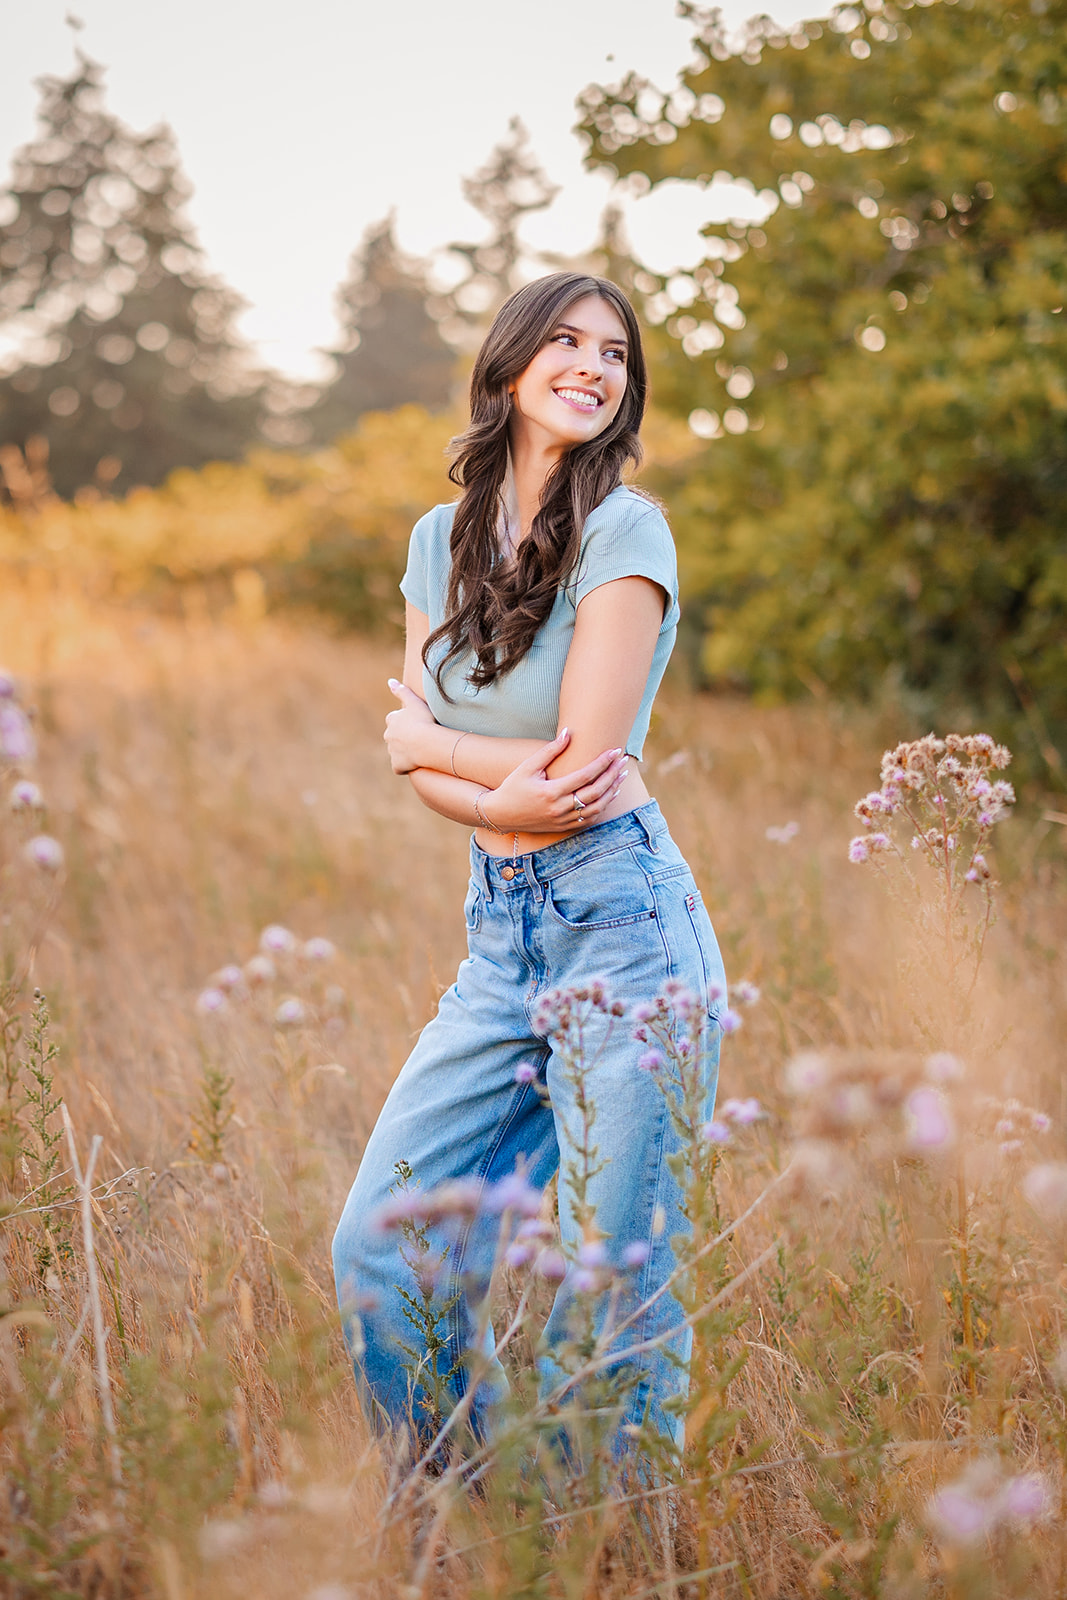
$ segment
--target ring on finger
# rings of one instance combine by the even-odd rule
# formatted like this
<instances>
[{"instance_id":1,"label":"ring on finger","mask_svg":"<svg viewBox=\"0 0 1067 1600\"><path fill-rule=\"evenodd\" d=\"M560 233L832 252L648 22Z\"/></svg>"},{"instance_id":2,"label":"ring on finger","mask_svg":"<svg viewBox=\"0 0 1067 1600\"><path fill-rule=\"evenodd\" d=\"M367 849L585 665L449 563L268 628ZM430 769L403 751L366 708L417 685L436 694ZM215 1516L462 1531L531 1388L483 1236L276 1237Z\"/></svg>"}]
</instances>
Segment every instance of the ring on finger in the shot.
<instances>
[{"instance_id":1,"label":"ring on finger","mask_svg":"<svg viewBox=\"0 0 1067 1600\"><path fill-rule=\"evenodd\" d=\"M585 804L580 798L576 791L572 796L575 810L578 814L579 822L585 809Z\"/></svg>"}]
</instances>

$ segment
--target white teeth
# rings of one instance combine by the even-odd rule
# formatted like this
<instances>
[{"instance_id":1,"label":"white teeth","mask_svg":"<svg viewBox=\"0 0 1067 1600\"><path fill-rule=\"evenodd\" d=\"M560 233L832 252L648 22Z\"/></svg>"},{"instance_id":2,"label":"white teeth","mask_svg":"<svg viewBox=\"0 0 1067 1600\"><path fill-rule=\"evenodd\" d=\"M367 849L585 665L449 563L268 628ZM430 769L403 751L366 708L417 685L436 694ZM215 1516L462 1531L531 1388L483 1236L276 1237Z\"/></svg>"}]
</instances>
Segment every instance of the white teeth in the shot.
<instances>
[{"instance_id":1,"label":"white teeth","mask_svg":"<svg viewBox=\"0 0 1067 1600\"><path fill-rule=\"evenodd\" d=\"M581 391L570 389L561 389L554 392L560 397L581 405L591 410L596 408L599 402L596 396Z\"/></svg>"}]
</instances>

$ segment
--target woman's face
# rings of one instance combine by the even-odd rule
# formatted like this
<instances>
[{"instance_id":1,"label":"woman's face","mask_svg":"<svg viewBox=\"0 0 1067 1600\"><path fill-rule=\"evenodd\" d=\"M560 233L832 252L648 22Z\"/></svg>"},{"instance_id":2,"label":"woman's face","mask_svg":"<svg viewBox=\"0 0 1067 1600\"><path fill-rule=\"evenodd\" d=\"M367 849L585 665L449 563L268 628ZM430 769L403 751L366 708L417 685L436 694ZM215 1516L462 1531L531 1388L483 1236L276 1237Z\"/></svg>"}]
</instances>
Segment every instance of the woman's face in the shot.
<instances>
[{"instance_id":1,"label":"woman's face","mask_svg":"<svg viewBox=\"0 0 1067 1600\"><path fill-rule=\"evenodd\" d=\"M602 433L615 417L625 395L627 380L627 330L620 316L610 303L593 294L573 302L563 313L549 339L512 386L513 402L510 428L512 446L526 444L563 452Z\"/></svg>"}]
</instances>

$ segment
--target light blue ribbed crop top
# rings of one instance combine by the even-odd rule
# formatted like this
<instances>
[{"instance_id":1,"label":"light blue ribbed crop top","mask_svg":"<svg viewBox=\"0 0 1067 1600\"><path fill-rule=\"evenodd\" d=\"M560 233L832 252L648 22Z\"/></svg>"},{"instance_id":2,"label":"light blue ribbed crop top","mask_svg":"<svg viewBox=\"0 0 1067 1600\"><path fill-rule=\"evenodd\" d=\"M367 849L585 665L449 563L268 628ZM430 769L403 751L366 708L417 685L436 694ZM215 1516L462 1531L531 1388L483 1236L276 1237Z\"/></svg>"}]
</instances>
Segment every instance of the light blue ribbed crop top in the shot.
<instances>
[{"instance_id":1,"label":"light blue ribbed crop top","mask_svg":"<svg viewBox=\"0 0 1067 1600\"><path fill-rule=\"evenodd\" d=\"M454 660L443 677L452 704L443 698L428 667L423 671L423 693L436 719L447 727L494 736L549 740L556 737L563 672L574 629L577 606L586 595L604 583L626 576L645 576L662 586L668 598L645 689L627 744L628 753L640 759L654 701L675 641L679 616L676 554L669 526L657 506L625 486L618 486L589 514L583 529L578 563L569 581L560 587L552 610L538 631L528 654L509 672L479 691L466 680L475 658L472 653ZM443 623L451 557L450 540L455 504L437 506L418 521L411 536L407 568L400 586L405 599L428 616L431 630ZM434 664L446 654L445 643L437 647Z\"/></svg>"}]
</instances>

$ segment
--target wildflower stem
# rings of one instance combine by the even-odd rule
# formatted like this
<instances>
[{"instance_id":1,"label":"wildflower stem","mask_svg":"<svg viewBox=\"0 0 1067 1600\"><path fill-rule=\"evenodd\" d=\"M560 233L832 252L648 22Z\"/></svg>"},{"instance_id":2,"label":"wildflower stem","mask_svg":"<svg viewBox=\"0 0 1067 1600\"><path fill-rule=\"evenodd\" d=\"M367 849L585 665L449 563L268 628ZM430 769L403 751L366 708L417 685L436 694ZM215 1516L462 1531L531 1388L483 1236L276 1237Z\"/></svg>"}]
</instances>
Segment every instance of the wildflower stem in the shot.
<instances>
[{"instance_id":1,"label":"wildflower stem","mask_svg":"<svg viewBox=\"0 0 1067 1600\"><path fill-rule=\"evenodd\" d=\"M972 1397L976 1392L976 1377L974 1361L973 1312L969 1273L969 1215L964 1158L961 1154L957 1170L957 1186L959 1229L958 1264L960 1282L962 1334L963 1346L967 1353L966 1380L967 1388Z\"/></svg>"},{"instance_id":2,"label":"wildflower stem","mask_svg":"<svg viewBox=\"0 0 1067 1600\"><path fill-rule=\"evenodd\" d=\"M93 1136L87 1163L83 1174L76 1147L73 1126L65 1104L60 1106L76 1186L80 1199L83 1242L85 1252L89 1302L93 1324L95 1367L102 1420L108 1437L112 1482L118 1498L122 1496L122 1468L106 1352L106 1339L92 1219L92 1178L102 1145L101 1135Z\"/></svg>"}]
</instances>

